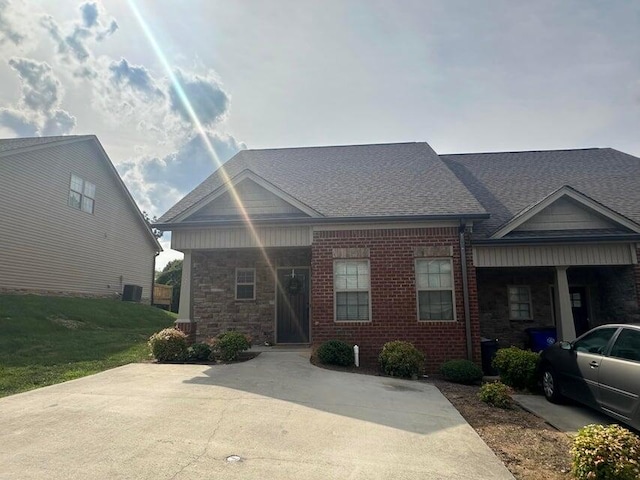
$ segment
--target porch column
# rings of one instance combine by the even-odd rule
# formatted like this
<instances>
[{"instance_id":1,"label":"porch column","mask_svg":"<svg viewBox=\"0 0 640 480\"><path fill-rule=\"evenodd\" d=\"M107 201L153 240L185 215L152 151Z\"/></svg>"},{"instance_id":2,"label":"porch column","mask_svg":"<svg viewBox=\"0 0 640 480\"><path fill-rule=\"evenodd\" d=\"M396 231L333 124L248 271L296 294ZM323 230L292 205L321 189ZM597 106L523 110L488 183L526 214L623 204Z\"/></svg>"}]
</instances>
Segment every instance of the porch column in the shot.
<instances>
[{"instance_id":1,"label":"porch column","mask_svg":"<svg viewBox=\"0 0 640 480\"><path fill-rule=\"evenodd\" d=\"M555 299L556 311L555 311L558 340L571 341L576 338L575 326L571 306L571 301L567 276L567 271L568 267L564 266L557 266L555 272Z\"/></svg>"},{"instance_id":2,"label":"porch column","mask_svg":"<svg viewBox=\"0 0 640 480\"><path fill-rule=\"evenodd\" d=\"M191 318L191 251L187 249L184 253L181 282L181 287L179 305L178 319L176 321L176 328L184 332L188 336L191 341L195 341L196 325Z\"/></svg>"}]
</instances>

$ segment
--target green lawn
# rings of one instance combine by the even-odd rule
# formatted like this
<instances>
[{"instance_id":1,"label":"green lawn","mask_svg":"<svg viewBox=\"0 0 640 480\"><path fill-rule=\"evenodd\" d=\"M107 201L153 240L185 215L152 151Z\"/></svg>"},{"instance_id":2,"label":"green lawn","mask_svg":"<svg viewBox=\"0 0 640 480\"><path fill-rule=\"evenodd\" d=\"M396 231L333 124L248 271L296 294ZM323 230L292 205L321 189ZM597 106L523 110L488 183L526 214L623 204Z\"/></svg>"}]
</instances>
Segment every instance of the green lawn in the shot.
<instances>
[{"instance_id":1,"label":"green lawn","mask_svg":"<svg viewBox=\"0 0 640 480\"><path fill-rule=\"evenodd\" d=\"M155 332L172 325L175 315L150 306L113 300L11 295L0 295L0 397L80 377L132 362L149 360L148 337Z\"/></svg>"}]
</instances>

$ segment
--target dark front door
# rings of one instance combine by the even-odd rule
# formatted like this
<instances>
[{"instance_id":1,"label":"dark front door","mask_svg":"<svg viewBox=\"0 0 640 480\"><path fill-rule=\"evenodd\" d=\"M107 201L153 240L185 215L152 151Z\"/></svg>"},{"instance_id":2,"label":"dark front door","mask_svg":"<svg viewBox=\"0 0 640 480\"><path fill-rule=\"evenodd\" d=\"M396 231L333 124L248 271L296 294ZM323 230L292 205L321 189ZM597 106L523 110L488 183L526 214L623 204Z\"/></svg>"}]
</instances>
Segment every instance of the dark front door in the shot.
<instances>
[{"instance_id":1,"label":"dark front door","mask_svg":"<svg viewBox=\"0 0 640 480\"><path fill-rule=\"evenodd\" d=\"M569 288L572 311L576 333L577 337L589 330L589 312L587 302L586 288L584 287L573 286Z\"/></svg>"},{"instance_id":2,"label":"dark front door","mask_svg":"<svg viewBox=\"0 0 640 480\"><path fill-rule=\"evenodd\" d=\"M282 268L277 271L276 323L277 329L277 343L309 343L309 268Z\"/></svg>"}]
</instances>

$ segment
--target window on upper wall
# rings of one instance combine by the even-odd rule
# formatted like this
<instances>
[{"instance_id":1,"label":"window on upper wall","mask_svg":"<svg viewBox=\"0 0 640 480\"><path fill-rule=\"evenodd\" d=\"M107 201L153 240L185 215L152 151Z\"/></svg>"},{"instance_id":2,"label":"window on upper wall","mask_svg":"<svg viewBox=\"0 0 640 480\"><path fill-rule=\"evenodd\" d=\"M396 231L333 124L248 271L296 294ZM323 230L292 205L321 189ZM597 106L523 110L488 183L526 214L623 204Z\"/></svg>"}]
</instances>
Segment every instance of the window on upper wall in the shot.
<instances>
[{"instance_id":1,"label":"window on upper wall","mask_svg":"<svg viewBox=\"0 0 640 480\"><path fill-rule=\"evenodd\" d=\"M422 321L450 321L455 320L455 313L453 275L452 263L451 259L418 259L416 262L416 283L418 298L418 318Z\"/></svg>"},{"instance_id":2,"label":"window on upper wall","mask_svg":"<svg viewBox=\"0 0 640 480\"><path fill-rule=\"evenodd\" d=\"M509 316L510 319L515 320L528 320L532 319L532 307L530 287L528 286L508 286Z\"/></svg>"},{"instance_id":3,"label":"window on upper wall","mask_svg":"<svg viewBox=\"0 0 640 480\"><path fill-rule=\"evenodd\" d=\"M69 205L74 208L76 208L88 213L93 214L94 212L96 187L95 184L87 181L76 175L72 174L70 182L69 201Z\"/></svg>"},{"instance_id":4,"label":"window on upper wall","mask_svg":"<svg viewBox=\"0 0 640 480\"><path fill-rule=\"evenodd\" d=\"M335 317L335 321L370 321L370 272L368 260L335 260L334 265L334 283Z\"/></svg>"},{"instance_id":5,"label":"window on upper wall","mask_svg":"<svg viewBox=\"0 0 640 480\"><path fill-rule=\"evenodd\" d=\"M236 300L255 300L255 268L238 268L236 271L236 285L235 290L236 294L235 296Z\"/></svg>"}]
</instances>

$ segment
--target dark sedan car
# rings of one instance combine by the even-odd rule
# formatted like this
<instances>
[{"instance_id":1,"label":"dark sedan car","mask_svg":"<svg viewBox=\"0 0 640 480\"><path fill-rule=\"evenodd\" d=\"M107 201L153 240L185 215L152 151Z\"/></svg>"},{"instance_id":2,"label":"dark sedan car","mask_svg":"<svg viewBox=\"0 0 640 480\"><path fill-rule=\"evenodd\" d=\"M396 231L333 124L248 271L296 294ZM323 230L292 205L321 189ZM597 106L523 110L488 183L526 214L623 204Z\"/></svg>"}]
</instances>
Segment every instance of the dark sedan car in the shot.
<instances>
[{"instance_id":1,"label":"dark sedan car","mask_svg":"<svg viewBox=\"0 0 640 480\"><path fill-rule=\"evenodd\" d=\"M545 396L550 402L557 402L566 397L594 408L640 430L640 324L610 324L598 327L584 334L573 342L558 342L542 352L540 366L542 374L542 383Z\"/></svg>"}]
</instances>

